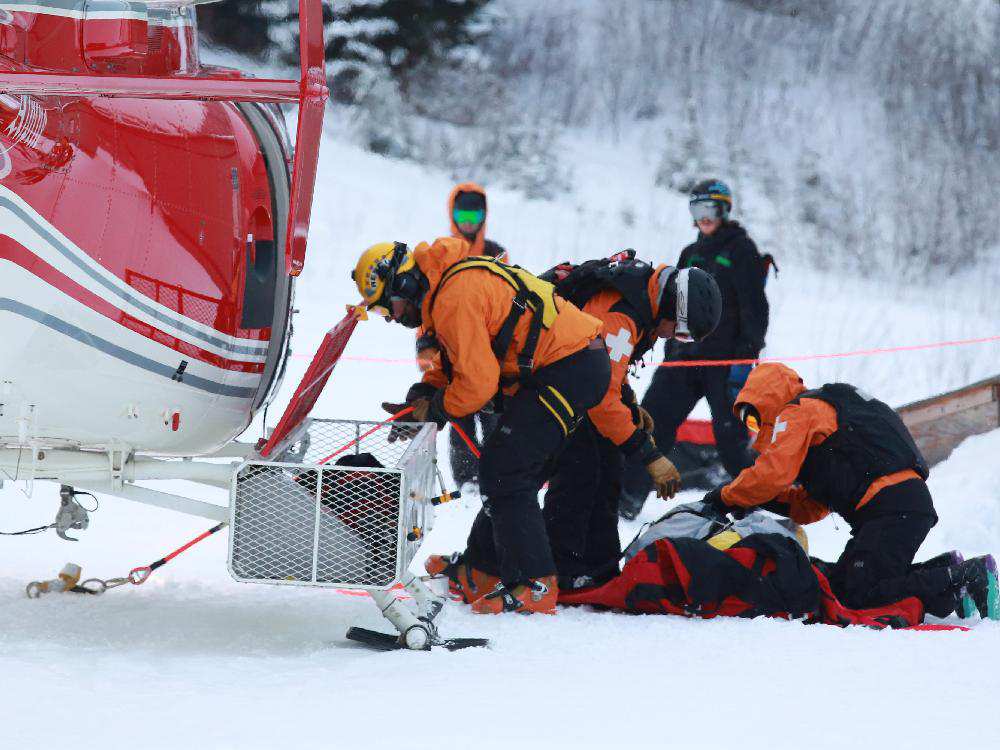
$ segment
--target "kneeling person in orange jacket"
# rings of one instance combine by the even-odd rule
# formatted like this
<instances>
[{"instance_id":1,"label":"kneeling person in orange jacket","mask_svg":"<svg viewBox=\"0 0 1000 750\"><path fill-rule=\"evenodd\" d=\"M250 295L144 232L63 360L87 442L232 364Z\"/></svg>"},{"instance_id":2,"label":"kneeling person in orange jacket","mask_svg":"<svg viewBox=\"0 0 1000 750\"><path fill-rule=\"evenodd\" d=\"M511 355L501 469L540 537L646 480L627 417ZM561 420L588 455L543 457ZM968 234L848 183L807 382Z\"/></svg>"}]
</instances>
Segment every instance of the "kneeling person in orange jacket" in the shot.
<instances>
[{"instance_id":1,"label":"kneeling person in orange jacket","mask_svg":"<svg viewBox=\"0 0 1000 750\"><path fill-rule=\"evenodd\" d=\"M819 520L834 510L851 525L852 537L838 561L827 569L831 588L846 606L857 609L883 606L915 595L929 613L944 617L956 610L960 616L971 616L974 605L983 618L1000 619L996 562L988 555L964 561L958 552L947 553L923 564L913 565L914 555L938 519L926 482L928 466L900 417L886 404L845 383L833 383L808 391L795 371L781 364L764 364L753 370L736 400L733 411L756 436L754 448L761 453L753 465L740 473L731 483L706 494L705 501L727 511L763 506L803 524Z\"/></svg>"},{"instance_id":2,"label":"kneeling person in orange jacket","mask_svg":"<svg viewBox=\"0 0 1000 750\"><path fill-rule=\"evenodd\" d=\"M458 238L440 238L431 245L422 242L412 253L401 243L386 243L369 248L362 256L353 275L366 306L408 327L422 326L437 337L442 359L442 368L428 371L406 396L416 421L433 421L442 427L453 419L480 411L502 391L503 411L497 427L485 442L480 462L480 486L484 506L474 522L464 554L452 557L434 556L427 562L430 573L446 572L477 613L554 612L557 594L556 571L537 498L548 464L587 411L602 400L610 379L610 361L600 333L600 322L554 294L553 286L518 268L487 257L468 257L468 243Z\"/></svg>"},{"instance_id":3,"label":"kneeling person in orange jacket","mask_svg":"<svg viewBox=\"0 0 1000 750\"><path fill-rule=\"evenodd\" d=\"M675 466L659 451L652 438L652 417L638 405L628 381L629 370L661 337L698 342L713 332L721 315L721 295L713 276L698 268L681 270L664 265L655 268L626 251L608 259L588 261L575 267L563 263L541 276L556 283L556 291L602 322L602 333L611 358L612 379L601 403L590 410L559 456L546 495L543 513L558 570L560 589L575 589L598 585L617 575L621 552L617 521L625 458L634 458L645 466L660 497L671 498L680 489L680 476Z\"/></svg>"}]
</instances>

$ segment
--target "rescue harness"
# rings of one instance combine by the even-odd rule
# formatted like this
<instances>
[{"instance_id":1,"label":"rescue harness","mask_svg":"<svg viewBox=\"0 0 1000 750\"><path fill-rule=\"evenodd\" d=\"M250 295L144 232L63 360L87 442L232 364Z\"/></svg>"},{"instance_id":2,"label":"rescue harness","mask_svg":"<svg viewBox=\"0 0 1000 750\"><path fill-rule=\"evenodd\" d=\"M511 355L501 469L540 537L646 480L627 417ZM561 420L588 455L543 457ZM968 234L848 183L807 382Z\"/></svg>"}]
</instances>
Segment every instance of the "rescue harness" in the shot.
<instances>
[{"instance_id":1,"label":"rescue harness","mask_svg":"<svg viewBox=\"0 0 1000 750\"><path fill-rule=\"evenodd\" d=\"M448 281L460 272L471 269L481 269L496 275L510 285L515 291L510 310L492 343L492 351L502 367L513 341L515 330L522 317L530 311L531 319L523 347L517 353L518 376L513 377L501 377L498 390L515 383L538 390L540 402L550 411L565 435L573 431L580 419L565 397L553 386L540 383L534 375L534 357L542 330L551 328L559 312L556 300L556 290L553 284L537 277L519 266L508 264L489 256L471 256L453 264L445 270L430 300L428 311L432 312L438 295ZM450 382L452 375L452 367L444 348L439 346L443 371ZM547 399L543 393L552 397Z\"/></svg>"},{"instance_id":2,"label":"rescue harness","mask_svg":"<svg viewBox=\"0 0 1000 750\"><path fill-rule=\"evenodd\" d=\"M534 356L542 329L549 329L554 323L559 311L555 299L555 287L518 266L504 263L495 258L487 256L473 256L454 263L446 269L431 298L429 309L432 313L438 295L448 281L460 272L471 269L482 269L490 272L507 282L515 291L510 311L492 343L492 350L501 367L512 344L515 330L523 315L531 310L531 317L527 336L523 347L517 354L518 375L515 381L507 382L501 381L501 386L514 383L533 384ZM445 351L441 347L442 363L446 376L451 377L451 367Z\"/></svg>"}]
</instances>

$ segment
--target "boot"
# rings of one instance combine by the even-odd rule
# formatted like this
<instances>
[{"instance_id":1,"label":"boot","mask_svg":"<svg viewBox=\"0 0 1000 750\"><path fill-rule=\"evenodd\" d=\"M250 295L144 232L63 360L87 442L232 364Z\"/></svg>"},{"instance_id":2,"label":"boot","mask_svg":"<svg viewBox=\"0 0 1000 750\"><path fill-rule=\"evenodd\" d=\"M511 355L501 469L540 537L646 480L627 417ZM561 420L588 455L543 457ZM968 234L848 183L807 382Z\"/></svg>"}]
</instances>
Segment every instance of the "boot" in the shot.
<instances>
[{"instance_id":1,"label":"boot","mask_svg":"<svg viewBox=\"0 0 1000 750\"><path fill-rule=\"evenodd\" d=\"M959 586L952 590L944 592L939 596L924 601L925 611L929 614L939 617L947 617L954 613L962 619L970 618L976 611L974 602L967 594L964 586ZM955 549L938 555L920 563L911 564L911 571L918 571L944 567L950 568L961 564L964 560L963 554Z\"/></svg>"},{"instance_id":2,"label":"boot","mask_svg":"<svg viewBox=\"0 0 1000 750\"><path fill-rule=\"evenodd\" d=\"M964 585L954 593L954 607L953 611L960 619L968 619L976 613L976 606ZM916 569L958 565L964 562L964 556L957 549L941 554L914 566Z\"/></svg>"},{"instance_id":3,"label":"boot","mask_svg":"<svg viewBox=\"0 0 1000 750\"><path fill-rule=\"evenodd\" d=\"M475 568L463 562L461 553L455 552L449 555L430 555L425 562L425 570L432 576L445 575L449 581L449 594L465 603L470 604L490 592L499 582L499 578L488 574Z\"/></svg>"},{"instance_id":4,"label":"boot","mask_svg":"<svg viewBox=\"0 0 1000 750\"><path fill-rule=\"evenodd\" d=\"M515 586L510 590L501 582L497 583L493 590L472 605L473 612L480 614L498 614L506 612L555 614L558 594L557 579L555 575L537 579L532 579L528 583Z\"/></svg>"},{"instance_id":5,"label":"boot","mask_svg":"<svg viewBox=\"0 0 1000 750\"><path fill-rule=\"evenodd\" d=\"M970 559L948 569L954 581L963 587L963 598L958 607L959 616L971 616L973 610L964 599L971 598L982 619L1000 620L1000 586L998 586L998 568L995 560L990 554Z\"/></svg>"},{"instance_id":6,"label":"boot","mask_svg":"<svg viewBox=\"0 0 1000 750\"><path fill-rule=\"evenodd\" d=\"M960 551L953 550L948 552L942 553L925 561L911 565L911 570L919 570L959 565L964 561L964 557Z\"/></svg>"}]
</instances>

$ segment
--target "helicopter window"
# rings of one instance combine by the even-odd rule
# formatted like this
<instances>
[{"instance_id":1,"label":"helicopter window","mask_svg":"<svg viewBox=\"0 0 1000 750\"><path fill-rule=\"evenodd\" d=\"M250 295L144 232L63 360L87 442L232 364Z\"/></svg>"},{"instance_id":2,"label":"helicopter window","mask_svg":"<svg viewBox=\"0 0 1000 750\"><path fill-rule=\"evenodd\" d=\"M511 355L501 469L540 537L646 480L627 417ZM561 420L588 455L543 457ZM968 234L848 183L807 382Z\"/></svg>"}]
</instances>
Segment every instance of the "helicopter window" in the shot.
<instances>
[{"instance_id":1,"label":"helicopter window","mask_svg":"<svg viewBox=\"0 0 1000 750\"><path fill-rule=\"evenodd\" d=\"M274 300L277 275L277 257L275 241L270 238L273 234L270 217L265 209L259 207L254 213L251 223L252 232L247 235L245 256L246 270L241 325L244 329L258 329L271 326L274 312Z\"/></svg>"}]
</instances>

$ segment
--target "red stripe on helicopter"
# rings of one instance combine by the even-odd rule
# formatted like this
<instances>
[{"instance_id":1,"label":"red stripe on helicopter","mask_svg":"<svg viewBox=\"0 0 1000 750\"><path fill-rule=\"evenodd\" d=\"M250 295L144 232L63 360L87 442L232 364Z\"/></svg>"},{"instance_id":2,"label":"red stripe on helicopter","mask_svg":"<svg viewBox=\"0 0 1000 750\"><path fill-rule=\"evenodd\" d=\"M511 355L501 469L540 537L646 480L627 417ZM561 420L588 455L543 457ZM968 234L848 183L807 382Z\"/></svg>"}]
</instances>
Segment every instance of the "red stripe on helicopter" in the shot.
<instances>
[{"instance_id":1,"label":"red stripe on helicopter","mask_svg":"<svg viewBox=\"0 0 1000 750\"><path fill-rule=\"evenodd\" d=\"M264 363L237 361L220 356L176 337L129 315L70 278L19 244L11 240L7 242L0 242L0 260L8 260L90 309L132 331L185 356L221 369L237 372L258 374L264 371ZM219 335L229 335L219 331Z\"/></svg>"}]
</instances>

